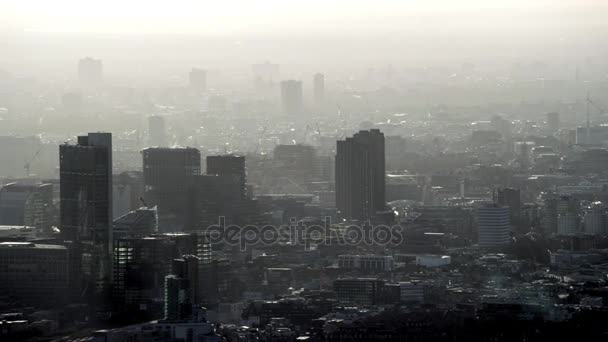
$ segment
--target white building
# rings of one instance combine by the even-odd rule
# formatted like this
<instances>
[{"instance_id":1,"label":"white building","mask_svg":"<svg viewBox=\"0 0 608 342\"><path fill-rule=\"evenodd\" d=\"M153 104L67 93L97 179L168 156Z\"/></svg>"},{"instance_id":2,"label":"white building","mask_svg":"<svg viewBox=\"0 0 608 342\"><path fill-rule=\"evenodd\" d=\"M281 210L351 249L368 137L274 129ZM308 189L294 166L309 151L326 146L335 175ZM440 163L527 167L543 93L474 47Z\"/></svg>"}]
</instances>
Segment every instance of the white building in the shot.
<instances>
[{"instance_id":1,"label":"white building","mask_svg":"<svg viewBox=\"0 0 608 342\"><path fill-rule=\"evenodd\" d=\"M450 256L440 255L418 255L420 256L416 256L416 265L427 267L437 267L441 266L448 265L451 263L451 258Z\"/></svg>"}]
</instances>

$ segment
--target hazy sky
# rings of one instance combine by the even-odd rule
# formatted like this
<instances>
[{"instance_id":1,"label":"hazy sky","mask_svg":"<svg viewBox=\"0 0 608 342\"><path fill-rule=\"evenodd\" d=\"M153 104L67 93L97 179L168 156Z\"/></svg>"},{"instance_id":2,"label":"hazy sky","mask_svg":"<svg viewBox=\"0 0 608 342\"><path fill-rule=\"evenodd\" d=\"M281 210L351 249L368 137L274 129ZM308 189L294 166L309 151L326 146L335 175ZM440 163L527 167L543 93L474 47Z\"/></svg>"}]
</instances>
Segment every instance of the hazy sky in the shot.
<instances>
[{"instance_id":1,"label":"hazy sky","mask_svg":"<svg viewBox=\"0 0 608 342\"><path fill-rule=\"evenodd\" d=\"M604 26L608 5L607 0L375 0L212 0L95 0L0 0L0 30L60 32L131 33L168 33L193 34L322 32L326 33L367 32L394 30L423 29L516 29L545 28L549 27L572 28Z\"/></svg>"}]
</instances>

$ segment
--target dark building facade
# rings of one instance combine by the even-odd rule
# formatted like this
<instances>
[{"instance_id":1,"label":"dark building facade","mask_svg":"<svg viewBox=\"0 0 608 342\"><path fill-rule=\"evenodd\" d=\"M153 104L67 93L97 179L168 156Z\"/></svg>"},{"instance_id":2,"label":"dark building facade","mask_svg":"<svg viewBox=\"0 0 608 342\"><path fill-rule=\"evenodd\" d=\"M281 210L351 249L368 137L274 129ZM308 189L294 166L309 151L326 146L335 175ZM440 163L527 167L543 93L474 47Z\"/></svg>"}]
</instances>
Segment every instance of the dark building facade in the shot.
<instances>
[{"instance_id":1,"label":"dark building facade","mask_svg":"<svg viewBox=\"0 0 608 342\"><path fill-rule=\"evenodd\" d=\"M384 134L377 129L372 129L368 131L360 131L353 136L337 142L337 148L335 172L336 192L336 207L343 218L365 220L371 219L378 212L385 211L385 145Z\"/></svg>"},{"instance_id":2,"label":"dark building facade","mask_svg":"<svg viewBox=\"0 0 608 342\"><path fill-rule=\"evenodd\" d=\"M69 274L68 259L68 250L65 246L55 245L37 244L30 242L0 242L0 293L14 301L23 305L33 305L39 307L50 307L64 304L67 298Z\"/></svg>"},{"instance_id":3,"label":"dark building facade","mask_svg":"<svg viewBox=\"0 0 608 342\"><path fill-rule=\"evenodd\" d=\"M60 146L60 222L62 239L72 241L90 241L97 245L103 245L108 253L111 253L112 232L112 133L90 133L86 136L78 136L78 143L74 145L66 144Z\"/></svg>"},{"instance_id":4,"label":"dark building facade","mask_svg":"<svg viewBox=\"0 0 608 342\"><path fill-rule=\"evenodd\" d=\"M193 148L147 148L142 151L143 157L144 191L144 199L148 206L158 206L159 230L164 231L191 231L191 219L188 214L189 201L188 194L195 176L200 175L201 167L200 150Z\"/></svg>"}]
</instances>

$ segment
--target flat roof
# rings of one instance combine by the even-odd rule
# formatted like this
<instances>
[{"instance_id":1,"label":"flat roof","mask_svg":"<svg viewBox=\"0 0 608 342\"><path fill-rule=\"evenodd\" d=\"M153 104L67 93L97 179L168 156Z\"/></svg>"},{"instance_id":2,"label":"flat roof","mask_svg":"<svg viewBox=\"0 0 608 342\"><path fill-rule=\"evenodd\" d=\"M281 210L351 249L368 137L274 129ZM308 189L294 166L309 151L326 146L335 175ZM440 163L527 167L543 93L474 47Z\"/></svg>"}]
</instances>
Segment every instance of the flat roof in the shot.
<instances>
[{"instance_id":1,"label":"flat roof","mask_svg":"<svg viewBox=\"0 0 608 342\"><path fill-rule=\"evenodd\" d=\"M0 248L26 248L49 249L63 249L63 250L67 249L66 247L61 245L43 244L36 244L32 242L14 242L10 241L12 242L0 242Z\"/></svg>"}]
</instances>

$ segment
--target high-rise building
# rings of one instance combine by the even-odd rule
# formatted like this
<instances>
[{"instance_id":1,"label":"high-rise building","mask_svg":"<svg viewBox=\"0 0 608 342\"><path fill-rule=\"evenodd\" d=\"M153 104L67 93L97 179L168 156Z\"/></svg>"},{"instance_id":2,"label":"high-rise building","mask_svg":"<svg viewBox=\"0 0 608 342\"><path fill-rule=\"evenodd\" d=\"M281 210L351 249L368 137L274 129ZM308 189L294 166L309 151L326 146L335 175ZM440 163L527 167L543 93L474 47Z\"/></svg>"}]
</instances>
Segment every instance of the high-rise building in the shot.
<instances>
[{"instance_id":1,"label":"high-rise building","mask_svg":"<svg viewBox=\"0 0 608 342\"><path fill-rule=\"evenodd\" d=\"M70 241L69 265L70 269L70 294L74 298L92 294L91 292L85 294L83 288L92 291L101 291L104 286L108 285L112 275L111 271L113 242L112 215L112 137L111 133L90 133L85 136L79 136L76 144L60 144L60 224L61 236L64 241Z\"/></svg>"},{"instance_id":2,"label":"high-rise building","mask_svg":"<svg viewBox=\"0 0 608 342\"><path fill-rule=\"evenodd\" d=\"M76 144L64 144L60 146L60 228L63 239L73 241L90 241L97 245L103 245L108 253L111 253L112 235L112 133L90 133L85 136L79 136Z\"/></svg>"},{"instance_id":3,"label":"high-rise building","mask_svg":"<svg viewBox=\"0 0 608 342\"><path fill-rule=\"evenodd\" d=\"M284 114L292 117L296 117L300 115L303 111L303 99L302 82L294 80L287 80L281 82L281 99L282 109Z\"/></svg>"},{"instance_id":4,"label":"high-rise building","mask_svg":"<svg viewBox=\"0 0 608 342\"><path fill-rule=\"evenodd\" d=\"M150 116L148 119L148 146L155 147L167 147L167 139L166 134L165 121L164 117L160 116Z\"/></svg>"},{"instance_id":5,"label":"high-rise building","mask_svg":"<svg viewBox=\"0 0 608 342\"><path fill-rule=\"evenodd\" d=\"M207 74L206 70L195 68L193 68L189 73L189 84L190 88L195 90L198 91L205 91L207 87Z\"/></svg>"},{"instance_id":6,"label":"high-rise building","mask_svg":"<svg viewBox=\"0 0 608 342\"><path fill-rule=\"evenodd\" d=\"M144 189L144 199L148 206L158 206L159 227L160 231L179 231L190 230L194 227L189 227L190 221L188 214L189 201L188 195L195 176L200 175L201 167L200 153L198 149L192 148L147 148L142 151L143 157Z\"/></svg>"},{"instance_id":7,"label":"high-rise building","mask_svg":"<svg viewBox=\"0 0 608 342\"><path fill-rule=\"evenodd\" d=\"M509 219L509 211L508 207L492 203L493 204L487 204L477 209L478 237L478 241L479 247L486 248L499 247L507 245L511 239L511 229Z\"/></svg>"},{"instance_id":8,"label":"high-rise building","mask_svg":"<svg viewBox=\"0 0 608 342\"><path fill-rule=\"evenodd\" d=\"M551 112L547 114L547 129L549 134L554 134L558 132L560 127L560 116L558 112Z\"/></svg>"},{"instance_id":9,"label":"high-rise building","mask_svg":"<svg viewBox=\"0 0 608 342\"><path fill-rule=\"evenodd\" d=\"M232 155L220 155L216 156L208 156L206 160L206 168L207 174L195 177L190 193L189 203L193 220L193 229L203 230L212 225L217 224L220 217L224 218L226 224L245 225L262 223L262 218L258 210L257 200L251 199L248 195L246 184L245 157Z\"/></svg>"},{"instance_id":10,"label":"high-rise building","mask_svg":"<svg viewBox=\"0 0 608 342\"><path fill-rule=\"evenodd\" d=\"M584 217L584 234L601 235L606 235L608 232L608 218L607 209L606 205L601 202L592 202L586 209Z\"/></svg>"},{"instance_id":11,"label":"high-rise building","mask_svg":"<svg viewBox=\"0 0 608 342\"><path fill-rule=\"evenodd\" d=\"M313 80L313 90L314 100L316 105L319 106L323 104L325 99L325 78L323 74L319 73L318 73L314 75Z\"/></svg>"},{"instance_id":12,"label":"high-rise building","mask_svg":"<svg viewBox=\"0 0 608 342\"><path fill-rule=\"evenodd\" d=\"M557 234L563 236L570 235L574 235L580 232L581 219L580 215L573 213L565 213L563 214L559 214L557 218Z\"/></svg>"},{"instance_id":13,"label":"high-rise building","mask_svg":"<svg viewBox=\"0 0 608 342\"><path fill-rule=\"evenodd\" d=\"M88 57L80 59L78 65L78 78L81 85L86 86L94 86L98 85L102 82L103 76L103 65L101 60Z\"/></svg>"},{"instance_id":14,"label":"high-rise building","mask_svg":"<svg viewBox=\"0 0 608 342\"><path fill-rule=\"evenodd\" d=\"M352 137L337 141L337 150L335 167L336 197L336 206L342 217L348 219L370 220L378 212L385 211L385 147L384 134L377 129L372 129L368 131L360 131Z\"/></svg>"}]
</instances>

